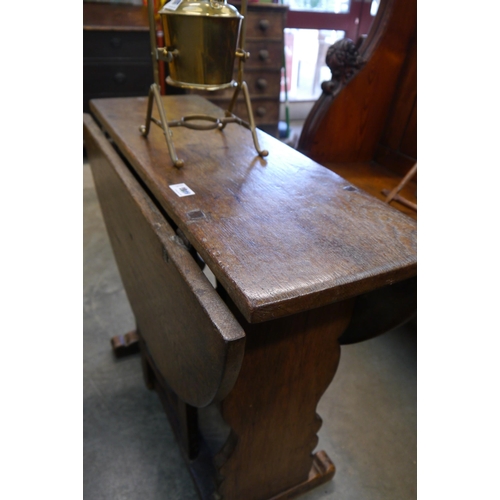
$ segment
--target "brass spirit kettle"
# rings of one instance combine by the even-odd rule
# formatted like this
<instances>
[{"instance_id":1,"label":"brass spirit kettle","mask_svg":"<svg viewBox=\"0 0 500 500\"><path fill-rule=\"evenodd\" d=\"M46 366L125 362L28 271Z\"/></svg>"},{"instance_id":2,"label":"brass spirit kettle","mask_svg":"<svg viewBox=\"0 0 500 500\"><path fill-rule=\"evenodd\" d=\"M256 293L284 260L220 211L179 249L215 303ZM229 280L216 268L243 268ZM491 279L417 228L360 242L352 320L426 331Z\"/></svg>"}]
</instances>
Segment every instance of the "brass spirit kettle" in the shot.
<instances>
[{"instance_id":1,"label":"brass spirit kettle","mask_svg":"<svg viewBox=\"0 0 500 500\"><path fill-rule=\"evenodd\" d=\"M158 12L164 29L166 49L174 55L168 63L169 71L168 83L177 87L213 90L229 87L233 84L234 61L238 45L241 24L243 17L235 7L227 4L225 0L171 0Z\"/></svg>"},{"instance_id":2,"label":"brass spirit kettle","mask_svg":"<svg viewBox=\"0 0 500 500\"><path fill-rule=\"evenodd\" d=\"M241 15L235 7L226 4L226 0L169 0L158 13L163 23L166 47L157 47L155 9L153 0L148 0L151 49L154 79L149 91L145 124L139 127L141 134L147 138L152 123L162 128L171 159L176 168L182 168L185 162L177 156L172 138L171 127L184 127L196 130L208 130L217 129L222 132L228 123L238 124L250 130L257 153L264 159L270 152L260 147L248 87L243 78L243 64L251 54L244 51L245 27L245 19L247 11L247 0L242 0ZM169 70L168 83L178 87L212 91L232 87L234 92L224 117L218 116L196 114L183 117L179 120L168 121L160 90L159 61L167 62ZM240 91L242 92L248 116L248 122L236 116L233 112ZM233 80L235 57L238 57L237 79ZM156 104L159 119L153 116L153 104Z\"/></svg>"}]
</instances>

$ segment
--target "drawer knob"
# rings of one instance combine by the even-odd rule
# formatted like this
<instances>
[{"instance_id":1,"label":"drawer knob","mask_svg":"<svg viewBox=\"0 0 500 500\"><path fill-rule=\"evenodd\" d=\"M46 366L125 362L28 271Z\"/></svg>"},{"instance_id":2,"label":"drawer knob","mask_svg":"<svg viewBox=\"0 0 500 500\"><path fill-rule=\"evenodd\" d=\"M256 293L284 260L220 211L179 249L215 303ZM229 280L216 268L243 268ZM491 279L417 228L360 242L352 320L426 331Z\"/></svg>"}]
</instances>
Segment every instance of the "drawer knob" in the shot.
<instances>
[{"instance_id":1,"label":"drawer knob","mask_svg":"<svg viewBox=\"0 0 500 500\"><path fill-rule=\"evenodd\" d=\"M124 73L120 72L119 72L115 74L113 78L116 83L120 84L124 83L126 79L126 75Z\"/></svg>"},{"instance_id":2,"label":"drawer knob","mask_svg":"<svg viewBox=\"0 0 500 500\"><path fill-rule=\"evenodd\" d=\"M269 54L268 50L264 49L263 49L259 51L259 58L263 61L265 61L269 59Z\"/></svg>"},{"instance_id":3,"label":"drawer knob","mask_svg":"<svg viewBox=\"0 0 500 500\"><path fill-rule=\"evenodd\" d=\"M260 20L258 25L261 30L265 32L266 31L267 31L270 25L270 24L269 20L265 19L261 19L263 20Z\"/></svg>"},{"instance_id":4,"label":"drawer knob","mask_svg":"<svg viewBox=\"0 0 500 500\"><path fill-rule=\"evenodd\" d=\"M113 47L117 48L121 46L122 42L120 38L118 37L113 37L110 42Z\"/></svg>"},{"instance_id":5,"label":"drawer knob","mask_svg":"<svg viewBox=\"0 0 500 500\"><path fill-rule=\"evenodd\" d=\"M262 106L260 106L256 108L256 115L260 117L263 117L266 113L266 108Z\"/></svg>"},{"instance_id":6,"label":"drawer knob","mask_svg":"<svg viewBox=\"0 0 500 500\"><path fill-rule=\"evenodd\" d=\"M258 78L256 82L256 85L258 89L263 90L267 88L268 84L267 80L264 78Z\"/></svg>"}]
</instances>

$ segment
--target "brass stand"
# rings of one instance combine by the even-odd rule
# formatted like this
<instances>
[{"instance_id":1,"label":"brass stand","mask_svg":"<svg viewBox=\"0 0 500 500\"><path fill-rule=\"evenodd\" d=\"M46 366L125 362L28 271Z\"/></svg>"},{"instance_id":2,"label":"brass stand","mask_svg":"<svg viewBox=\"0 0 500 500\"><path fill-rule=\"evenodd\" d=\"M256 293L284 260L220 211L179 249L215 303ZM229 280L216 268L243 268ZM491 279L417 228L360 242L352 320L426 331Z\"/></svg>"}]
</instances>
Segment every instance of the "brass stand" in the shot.
<instances>
[{"instance_id":1,"label":"brass stand","mask_svg":"<svg viewBox=\"0 0 500 500\"><path fill-rule=\"evenodd\" d=\"M247 10L247 1L243 0L241 12L243 19L240 33L239 48L235 51L238 58L238 74L237 81L217 86L212 86L207 90L219 90L230 86L234 86L234 93L225 116L220 118L208 115L190 115L174 121L168 121L161 97L158 64L159 60L169 62L178 55L177 51L170 52L165 48L158 48L156 37L156 26L153 0L148 0L148 7L150 30L151 51L155 81L150 87L145 125L138 127L144 137L148 136L151 122L162 128L171 158L176 168L182 168L185 162L177 156L173 142L171 128L180 126L195 130L207 130L218 129L222 131L228 123L236 123L243 126L251 131L255 148L260 157L268 156L268 151L261 149L256 130L248 87L243 78L243 64L250 54L244 51L244 46ZM232 113L233 109L240 91L242 90L249 119L248 123ZM160 121L152 116L153 100L159 112ZM176 84L183 88L197 88L188 84ZM195 121L205 121L207 124L191 123Z\"/></svg>"}]
</instances>

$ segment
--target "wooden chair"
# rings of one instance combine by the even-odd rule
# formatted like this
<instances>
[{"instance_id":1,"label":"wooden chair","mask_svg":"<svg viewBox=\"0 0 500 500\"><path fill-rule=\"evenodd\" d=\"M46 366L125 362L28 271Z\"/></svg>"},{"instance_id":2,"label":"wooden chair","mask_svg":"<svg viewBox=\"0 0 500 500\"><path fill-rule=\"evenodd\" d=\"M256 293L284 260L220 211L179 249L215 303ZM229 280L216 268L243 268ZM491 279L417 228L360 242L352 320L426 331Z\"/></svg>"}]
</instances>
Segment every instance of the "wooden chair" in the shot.
<instances>
[{"instance_id":1,"label":"wooden chair","mask_svg":"<svg viewBox=\"0 0 500 500\"><path fill-rule=\"evenodd\" d=\"M417 141L417 13L416 0L383 0L368 36L355 42L347 39L339 41L328 49L326 60L332 72L332 80L322 83L323 92L307 117L297 146L298 150L337 173L354 185L385 201L392 191L396 194L387 202L416 219L416 177Z\"/></svg>"},{"instance_id":2,"label":"wooden chair","mask_svg":"<svg viewBox=\"0 0 500 500\"><path fill-rule=\"evenodd\" d=\"M392 201L396 201L416 211L417 211L417 205L399 194L406 185L416 176L417 170L417 163L410 169L410 170L399 184L391 191L386 189L382 190L382 194L387 196L385 200L386 203L391 203Z\"/></svg>"}]
</instances>

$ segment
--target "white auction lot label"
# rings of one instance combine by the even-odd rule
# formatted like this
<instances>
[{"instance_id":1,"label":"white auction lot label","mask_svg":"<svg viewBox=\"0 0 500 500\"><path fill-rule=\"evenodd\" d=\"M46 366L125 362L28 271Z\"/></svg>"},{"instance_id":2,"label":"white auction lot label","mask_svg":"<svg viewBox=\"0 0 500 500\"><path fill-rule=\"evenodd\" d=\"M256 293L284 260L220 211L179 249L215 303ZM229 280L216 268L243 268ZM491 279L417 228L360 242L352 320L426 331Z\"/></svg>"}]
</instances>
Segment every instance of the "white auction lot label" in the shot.
<instances>
[{"instance_id":1,"label":"white auction lot label","mask_svg":"<svg viewBox=\"0 0 500 500\"><path fill-rule=\"evenodd\" d=\"M164 8L171 10L173 10L173 11L177 9L182 0L171 0L171 1L164 5Z\"/></svg>"},{"instance_id":2,"label":"white auction lot label","mask_svg":"<svg viewBox=\"0 0 500 500\"><path fill-rule=\"evenodd\" d=\"M171 185L168 186L180 197L183 197L192 195L196 194L185 184L183 183L179 184Z\"/></svg>"}]
</instances>

